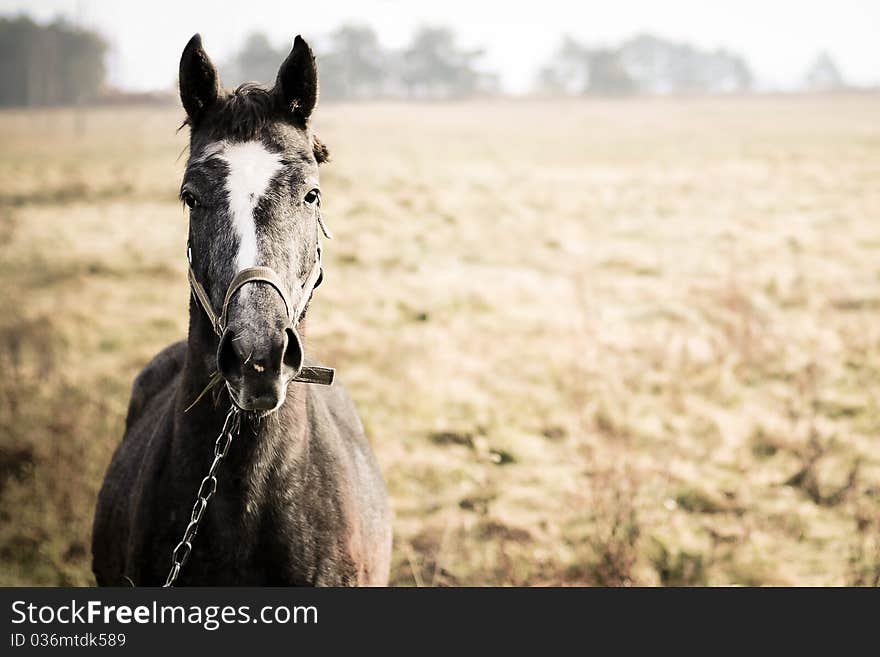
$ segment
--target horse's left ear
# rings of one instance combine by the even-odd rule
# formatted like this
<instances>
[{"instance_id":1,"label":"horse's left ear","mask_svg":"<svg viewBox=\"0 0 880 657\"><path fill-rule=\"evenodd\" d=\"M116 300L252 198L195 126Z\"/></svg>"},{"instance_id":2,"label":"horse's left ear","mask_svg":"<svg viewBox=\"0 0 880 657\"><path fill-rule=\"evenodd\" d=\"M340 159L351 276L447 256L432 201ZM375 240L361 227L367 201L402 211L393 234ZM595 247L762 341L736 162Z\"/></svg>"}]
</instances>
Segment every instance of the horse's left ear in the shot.
<instances>
[{"instance_id":1,"label":"horse's left ear","mask_svg":"<svg viewBox=\"0 0 880 657\"><path fill-rule=\"evenodd\" d=\"M292 50L280 67L275 86L275 91L279 96L285 110L291 114L293 119L304 126L316 105L318 97L318 74L315 59L311 49L299 34L295 39Z\"/></svg>"}]
</instances>

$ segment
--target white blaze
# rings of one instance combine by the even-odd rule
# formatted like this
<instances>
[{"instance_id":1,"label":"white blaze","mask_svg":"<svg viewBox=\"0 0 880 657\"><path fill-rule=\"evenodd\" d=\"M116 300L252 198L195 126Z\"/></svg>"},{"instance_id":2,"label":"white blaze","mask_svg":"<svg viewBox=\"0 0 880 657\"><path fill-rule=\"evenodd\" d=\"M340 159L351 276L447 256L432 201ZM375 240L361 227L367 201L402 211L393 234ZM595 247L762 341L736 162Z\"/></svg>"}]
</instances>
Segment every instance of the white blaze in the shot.
<instances>
[{"instance_id":1,"label":"white blaze","mask_svg":"<svg viewBox=\"0 0 880 657\"><path fill-rule=\"evenodd\" d=\"M282 167L280 154L269 152L259 140L240 143L226 144L218 156L227 163L229 169L226 185L229 201L229 208L233 226L239 238L239 247L236 261L237 271L258 265L258 253L254 210L273 178Z\"/></svg>"}]
</instances>

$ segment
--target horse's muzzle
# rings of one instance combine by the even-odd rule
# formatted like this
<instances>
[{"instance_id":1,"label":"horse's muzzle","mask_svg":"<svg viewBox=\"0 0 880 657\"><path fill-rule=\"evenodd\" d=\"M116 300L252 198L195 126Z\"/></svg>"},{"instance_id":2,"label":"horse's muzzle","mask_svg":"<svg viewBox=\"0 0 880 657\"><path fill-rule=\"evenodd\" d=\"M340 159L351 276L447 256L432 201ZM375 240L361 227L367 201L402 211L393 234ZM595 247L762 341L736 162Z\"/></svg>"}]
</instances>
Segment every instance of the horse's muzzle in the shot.
<instances>
[{"instance_id":1,"label":"horse's muzzle","mask_svg":"<svg viewBox=\"0 0 880 657\"><path fill-rule=\"evenodd\" d=\"M313 291L322 281L321 252L317 246L316 257L311 270L299 287L297 304L293 304L283 281L275 271L265 266L245 268L235 275L227 288L220 314L215 311L208 293L199 281L191 264L188 275L193 295L202 307L220 341L217 354L218 371L226 381L233 403L242 410L266 414L279 408L285 400L287 385L293 380L309 384L332 385L335 370L321 366L304 366L304 350L297 328ZM248 283L260 283L249 290L246 302L237 293Z\"/></svg>"},{"instance_id":2,"label":"horse's muzzle","mask_svg":"<svg viewBox=\"0 0 880 657\"><path fill-rule=\"evenodd\" d=\"M302 343L296 330L290 326L280 330L269 331L266 327L258 328L242 324L229 326L221 337L217 355L218 370L225 379L235 404L244 411L269 412L276 410L285 401L287 384L300 373L303 365L303 352Z\"/></svg>"}]
</instances>

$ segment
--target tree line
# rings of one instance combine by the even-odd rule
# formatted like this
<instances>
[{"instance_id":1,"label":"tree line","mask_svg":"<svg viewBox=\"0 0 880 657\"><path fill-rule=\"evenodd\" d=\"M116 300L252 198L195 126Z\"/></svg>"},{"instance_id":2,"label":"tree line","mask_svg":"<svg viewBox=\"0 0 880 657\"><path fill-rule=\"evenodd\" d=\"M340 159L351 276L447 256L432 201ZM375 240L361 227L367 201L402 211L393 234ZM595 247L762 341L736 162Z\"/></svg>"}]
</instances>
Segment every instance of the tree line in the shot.
<instances>
[{"instance_id":1,"label":"tree line","mask_svg":"<svg viewBox=\"0 0 880 657\"><path fill-rule=\"evenodd\" d=\"M367 26L350 24L342 26L316 43L322 83L321 92L324 100L350 100L379 98L442 99L501 94L499 76L480 67L483 50L462 48L457 44L454 33L446 28L426 27L418 31L406 47L395 51L383 47L374 30ZM647 95L743 93L755 90L755 75L743 56L725 49L709 50L643 33L614 46L595 47L565 36L557 51L539 70L533 91L548 95ZM275 49L264 34L257 33L250 36L225 69L233 73L230 79L270 82L286 52L286 45ZM801 85L804 90L831 91L847 88L843 77L828 53L820 53L805 74Z\"/></svg>"},{"instance_id":2,"label":"tree line","mask_svg":"<svg viewBox=\"0 0 880 657\"><path fill-rule=\"evenodd\" d=\"M0 106L24 106L72 104L96 98L103 86L106 72L104 58L108 46L100 34L74 26L61 18L43 26L26 17L22 16L13 18L0 18Z\"/></svg>"},{"instance_id":3,"label":"tree line","mask_svg":"<svg viewBox=\"0 0 880 657\"><path fill-rule=\"evenodd\" d=\"M452 30L441 27L425 27L416 32L409 44L403 49L393 50L383 47L374 31L369 27L358 25L344 25L314 44L321 73L321 97L326 100L384 98L431 99L459 98L500 93L498 76L479 67L484 51L460 47ZM275 48L263 33L255 33L248 37L243 47L225 67L229 80L272 82L279 62L287 55L287 45Z\"/></svg>"},{"instance_id":4,"label":"tree line","mask_svg":"<svg viewBox=\"0 0 880 657\"><path fill-rule=\"evenodd\" d=\"M501 94L499 76L482 66L483 50L461 47L452 30L442 27L422 27L403 49L384 48L372 27L350 23L313 42L321 68L322 98L329 101L386 98L415 99L448 99ZM690 45L643 33L616 46L592 46L566 36L553 56L539 69L534 90L547 95L609 95L746 92L754 89L755 76L743 57L728 50L703 50ZM61 19L42 25L25 16L0 19L0 106L23 106L73 104L108 97L105 79L107 44L101 35ZM224 80L232 84L253 80L271 83L290 44L273 45L264 33L253 33L222 68ZM807 70L802 85L807 90L831 91L845 88L844 79L830 55L822 52Z\"/></svg>"}]
</instances>

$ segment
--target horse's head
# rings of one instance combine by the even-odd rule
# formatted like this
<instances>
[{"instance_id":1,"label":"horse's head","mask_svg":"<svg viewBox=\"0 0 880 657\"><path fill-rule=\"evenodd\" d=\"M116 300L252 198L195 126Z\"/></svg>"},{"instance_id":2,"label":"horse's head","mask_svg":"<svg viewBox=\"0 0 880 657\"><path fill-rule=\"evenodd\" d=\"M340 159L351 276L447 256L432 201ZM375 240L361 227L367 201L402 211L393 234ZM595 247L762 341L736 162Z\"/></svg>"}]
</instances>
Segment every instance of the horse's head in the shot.
<instances>
[{"instance_id":1,"label":"horse's head","mask_svg":"<svg viewBox=\"0 0 880 657\"><path fill-rule=\"evenodd\" d=\"M273 88L248 83L231 92L225 90L214 67L196 34L185 47L180 64L180 95L191 131L190 152L181 188L181 199L189 209L189 243L192 273L214 309L226 309L225 321L214 326L218 333L217 368L226 381L234 402L244 410L266 413L277 409L284 401L288 382L301 370L303 355L292 312L306 304L312 288L305 283L316 267L321 224L318 164L327 159L327 151L310 130L309 119L318 99L317 71L312 51L303 39L297 36L291 52L280 68ZM234 291L230 285L239 272L257 267L269 268L276 283L254 280Z\"/></svg>"}]
</instances>

